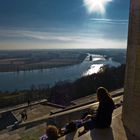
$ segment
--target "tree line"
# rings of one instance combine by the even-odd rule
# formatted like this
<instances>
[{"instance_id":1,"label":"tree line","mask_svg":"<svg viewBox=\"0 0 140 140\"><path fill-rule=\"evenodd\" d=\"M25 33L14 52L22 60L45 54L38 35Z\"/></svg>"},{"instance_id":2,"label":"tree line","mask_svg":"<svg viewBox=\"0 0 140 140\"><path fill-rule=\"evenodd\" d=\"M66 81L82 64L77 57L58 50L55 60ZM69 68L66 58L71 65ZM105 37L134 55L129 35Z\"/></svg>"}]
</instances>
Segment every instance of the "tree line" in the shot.
<instances>
[{"instance_id":1,"label":"tree line","mask_svg":"<svg viewBox=\"0 0 140 140\"><path fill-rule=\"evenodd\" d=\"M110 91L120 88L122 88L124 85L125 65L126 64L122 64L122 65L116 68L117 67L111 67L105 66L103 67L101 72L97 73L87 76L80 78L73 82L60 82L55 85L56 86L50 87L48 86L44 87L40 87L32 86L30 89L26 90L22 90L20 91L16 90L12 92L8 92L0 93L0 108L5 107L11 105L15 105L23 103L26 103L28 100L33 101L34 101L46 98L48 101L56 104L66 105L64 106L70 105L71 101L85 96L90 95L95 93L97 88L101 86L105 87L106 88Z\"/></svg>"}]
</instances>

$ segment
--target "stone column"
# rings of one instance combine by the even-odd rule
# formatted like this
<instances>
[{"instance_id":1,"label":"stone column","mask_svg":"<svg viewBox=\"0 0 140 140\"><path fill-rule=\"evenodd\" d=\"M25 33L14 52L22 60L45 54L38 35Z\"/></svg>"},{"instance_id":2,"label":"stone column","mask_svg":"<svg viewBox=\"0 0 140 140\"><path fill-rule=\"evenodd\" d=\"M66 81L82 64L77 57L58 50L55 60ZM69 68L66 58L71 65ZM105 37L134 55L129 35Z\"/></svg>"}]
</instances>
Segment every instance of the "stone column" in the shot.
<instances>
[{"instance_id":1,"label":"stone column","mask_svg":"<svg viewBox=\"0 0 140 140\"><path fill-rule=\"evenodd\" d=\"M0 112L0 120L2 118L2 114Z\"/></svg>"},{"instance_id":2,"label":"stone column","mask_svg":"<svg viewBox=\"0 0 140 140\"><path fill-rule=\"evenodd\" d=\"M128 38L127 56L126 65L126 71L125 84L124 88L125 90L124 97L124 101L122 117L124 125L126 126L133 135L140 138L140 0L131 0L130 9L129 25Z\"/></svg>"}]
</instances>

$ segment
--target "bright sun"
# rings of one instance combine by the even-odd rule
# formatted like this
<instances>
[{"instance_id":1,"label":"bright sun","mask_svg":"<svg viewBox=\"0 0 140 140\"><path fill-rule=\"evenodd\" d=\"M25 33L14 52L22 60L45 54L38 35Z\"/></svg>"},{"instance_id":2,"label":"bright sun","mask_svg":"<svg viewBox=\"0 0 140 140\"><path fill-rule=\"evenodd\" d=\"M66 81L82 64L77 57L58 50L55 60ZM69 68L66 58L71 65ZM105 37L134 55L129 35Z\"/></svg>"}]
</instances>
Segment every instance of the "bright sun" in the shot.
<instances>
[{"instance_id":1,"label":"bright sun","mask_svg":"<svg viewBox=\"0 0 140 140\"><path fill-rule=\"evenodd\" d=\"M89 13L98 13L103 15L103 13L104 15L106 10L105 9L108 2L112 2L112 0L84 0L84 5L86 6Z\"/></svg>"}]
</instances>

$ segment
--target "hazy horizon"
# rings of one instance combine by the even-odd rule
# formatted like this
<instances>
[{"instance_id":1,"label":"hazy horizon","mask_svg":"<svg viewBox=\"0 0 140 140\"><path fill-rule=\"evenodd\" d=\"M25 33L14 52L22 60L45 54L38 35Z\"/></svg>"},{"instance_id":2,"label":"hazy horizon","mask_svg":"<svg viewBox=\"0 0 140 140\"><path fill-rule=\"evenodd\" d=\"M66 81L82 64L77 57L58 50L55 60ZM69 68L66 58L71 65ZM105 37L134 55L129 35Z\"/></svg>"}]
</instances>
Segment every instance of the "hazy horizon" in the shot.
<instances>
[{"instance_id":1,"label":"hazy horizon","mask_svg":"<svg viewBox=\"0 0 140 140\"><path fill-rule=\"evenodd\" d=\"M12 49L0 49L0 51L28 51L26 50L31 51L29 50L33 51L31 50L35 51L34 50L36 51L37 50L104 50L102 49L107 50L125 50L128 48L26 48L28 49L20 48L14 48Z\"/></svg>"}]
</instances>

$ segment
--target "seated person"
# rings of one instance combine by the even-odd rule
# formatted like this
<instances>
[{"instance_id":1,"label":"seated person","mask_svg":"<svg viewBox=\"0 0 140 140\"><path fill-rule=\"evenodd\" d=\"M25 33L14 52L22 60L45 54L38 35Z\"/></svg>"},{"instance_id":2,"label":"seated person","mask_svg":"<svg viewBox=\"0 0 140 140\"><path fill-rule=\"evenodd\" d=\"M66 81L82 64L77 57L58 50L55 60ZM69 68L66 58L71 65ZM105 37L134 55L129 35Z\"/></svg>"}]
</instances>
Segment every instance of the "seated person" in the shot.
<instances>
[{"instance_id":1,"label":"seated person","mask_svg":"<svg viewBox=\"0 0 140 140\"><path fill-rule=\"evenodd\" d=\"M114 102L113 101L111 97L106 89L102 87L99 87L97 90L97 98L99 102L99 104L96 115L94 116L89 114L83 119L83 123L82 125L84 126L84 130L80 132L79 131L79 136L94 128L106 128L110 127L112 119L112 115L113 111L115 108Z\"/></svg>"},{"instance_id":2,"label":"seated person","mask_svg":"<svg viewBox=\"0 0 140 140\"><path fill-rule=\"evenodd\" d=\"M77 130L77 126L76 123L77 125L76 121L72 121L68 123L62 128L61 128L60 132L59 130L61 136L65 135L69 133L75 132Z\"/></svg>"},{"instance_id":3,"label":"seated person","mask_svg":"<svg viewBox=\"0 0 140 140\"><path fill-rule=\"evenodd\" d=\"M58 130L56 126L52 125L48 125L46 129L46 134L40 137L40 140L57 140L58 138Z\"/></svg>"}]
</instances>

